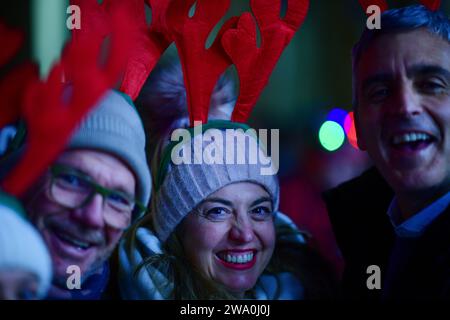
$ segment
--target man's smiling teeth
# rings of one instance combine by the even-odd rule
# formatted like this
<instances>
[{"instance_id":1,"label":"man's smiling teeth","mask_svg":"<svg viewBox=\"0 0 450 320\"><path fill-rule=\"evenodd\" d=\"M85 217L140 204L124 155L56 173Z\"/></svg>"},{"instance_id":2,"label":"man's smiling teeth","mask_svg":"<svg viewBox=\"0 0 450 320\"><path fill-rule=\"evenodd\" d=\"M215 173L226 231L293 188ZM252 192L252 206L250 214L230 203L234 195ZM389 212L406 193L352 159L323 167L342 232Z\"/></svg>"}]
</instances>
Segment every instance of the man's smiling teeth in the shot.
<instances>
[{"instance_id":1,"label":"man's smiling teeth","mask_svg":"<svg viewBox=\"0 0 450 320\"><path fill-rule=\"evenodd\" d=\"M58 233L58 236L67 242L68 242L73 245L82 249L86 249L90 247L90 245L89 243L83 242L70 236L66 234L60 233Z\"/></svg>"},{"instance_id":2,"label":"man's smiling teeth","mask_svg":"<svg viewBox=\"0 0 450 320\"><path fill-rule=\"evenodd\" d=\"M223 253L219 254L220 258L225 261L229 263L233 263L242 264L247 263L252 260L254 255L253 252L248 252L250 253L242 253L238 254L234 253L233 254L229 253Z\"/></svg>"},{"instance_id":3,"label":"man's smiling teeth","mask_svg":"<svg viewBox=\"0 0 450 320\"><path fill-rule=\"evenodd\" d=\"M415 132L409 132L411 133L406 133L394 135L392 139L392 143L396 145L398 144L414 142L423 141L428 141L432 139L433 138L429 135L425 133Z\"/></svg>"}]
</instances>

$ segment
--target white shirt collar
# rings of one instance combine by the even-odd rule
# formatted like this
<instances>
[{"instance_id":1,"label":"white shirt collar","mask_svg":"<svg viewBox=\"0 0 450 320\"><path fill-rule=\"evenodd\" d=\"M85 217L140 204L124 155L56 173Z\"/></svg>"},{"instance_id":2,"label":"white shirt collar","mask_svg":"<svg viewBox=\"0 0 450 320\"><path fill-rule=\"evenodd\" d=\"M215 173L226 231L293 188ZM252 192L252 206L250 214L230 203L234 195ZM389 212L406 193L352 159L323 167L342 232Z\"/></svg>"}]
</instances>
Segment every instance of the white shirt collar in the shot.
<instances>
[{"instance_id":1,"label":"white shirt collar","mask_svg":"<svg viewBox=\"0 0 450 320\"><path fill-rule=\"evenodd\" d=\"M449 192L408 219L402 222L401 214L398 205L396 197L392 200L387 213L394 228L396 235L402 237L419 237L425 230L450 204L450 192Z\"/></svg>"}]
</instances>

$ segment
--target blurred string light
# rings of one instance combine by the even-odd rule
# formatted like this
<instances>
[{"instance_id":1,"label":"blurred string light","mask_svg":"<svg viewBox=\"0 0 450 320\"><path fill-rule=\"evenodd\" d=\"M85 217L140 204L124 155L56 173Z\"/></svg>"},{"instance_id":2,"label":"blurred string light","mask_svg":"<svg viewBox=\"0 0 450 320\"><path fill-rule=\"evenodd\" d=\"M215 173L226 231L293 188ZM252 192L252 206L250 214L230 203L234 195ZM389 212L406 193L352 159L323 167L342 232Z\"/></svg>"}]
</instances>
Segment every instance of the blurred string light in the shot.
<instances>
[{"instance_id":1,"label":"blurred string light","mask_svg":"<svg viewBox=\"0 0 450 320\"><path fill-rule=\"evenodd\" d=\"M341 147L345 140L345 133L342 126L338 123L334 121L326 120L322 125L319 131L319 140L321 144L326 150L331 151L335 151Z\"/></svg>"},{"instance_id":2,"label":"blurred string light","mask_svg":"<svg viewBox=\"0 0 450 320\"><path fill-rule=\"evenodd\" d=\"M345 120L348 114L349 113L345 110L338 108L333 108L328 114L326 120L331 121L338 123L343 129L344 127Z\"/></svg>"},{"instance_id":3,"label":"blurred string light","mask_svg":"<svg viewBox=\"0 0 450 320\"><path fill-rule=\"evenodd\" d=\"M354 120L354 112L348 112L342 109L338 108L333 108L328 114L325 122L321 126L319 130L319 140L322 147L329 151L336 151L343 145L345 141L345 137L347 137L348 141L354 148L358 149L357 142L355 125Z\"/></svg>"},{"instance_id":4,"label":"blurred string light","mask_svg":"<svg viewBox=\"0 0 450 320\"><path fill-rule=\"evenodd\" d=\"M347 136L347 138L349 142L354 148L358 149L356 131L354 119L354 112L350 112L346 117L344 123L344 129Z\"/></svg>"}]
</instances>

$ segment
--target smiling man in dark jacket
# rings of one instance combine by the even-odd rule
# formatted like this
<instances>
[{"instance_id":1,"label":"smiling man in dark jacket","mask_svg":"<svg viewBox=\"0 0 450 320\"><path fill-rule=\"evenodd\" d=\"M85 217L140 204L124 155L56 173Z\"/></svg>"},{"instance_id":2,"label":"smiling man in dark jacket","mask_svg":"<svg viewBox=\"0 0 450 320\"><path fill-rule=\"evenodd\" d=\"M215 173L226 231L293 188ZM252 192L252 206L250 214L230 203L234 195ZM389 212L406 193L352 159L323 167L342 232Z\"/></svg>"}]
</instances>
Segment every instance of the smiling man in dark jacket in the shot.
<instances>
[{"instance_id":1,"label":"smiling man in dark jacket","mask_svg":"<svg viewBox=\"0 0 450 320\"><path fill-rule=\"evenodd\" d=\"M383 179L374 170L326 194L327 205L336 236L346 261L346 269L344 279L344 292L351 297L373 297L388 299L415 298L450 298L450 80L450 22L444 13L418 5L384 12L381 19L381 29L365 30L353 53L354 106L359 147L369 153ZM373 264L380 268L381 290L367 288L367 280L371 275L367 268Z\"/></svg>"}]
</instances>

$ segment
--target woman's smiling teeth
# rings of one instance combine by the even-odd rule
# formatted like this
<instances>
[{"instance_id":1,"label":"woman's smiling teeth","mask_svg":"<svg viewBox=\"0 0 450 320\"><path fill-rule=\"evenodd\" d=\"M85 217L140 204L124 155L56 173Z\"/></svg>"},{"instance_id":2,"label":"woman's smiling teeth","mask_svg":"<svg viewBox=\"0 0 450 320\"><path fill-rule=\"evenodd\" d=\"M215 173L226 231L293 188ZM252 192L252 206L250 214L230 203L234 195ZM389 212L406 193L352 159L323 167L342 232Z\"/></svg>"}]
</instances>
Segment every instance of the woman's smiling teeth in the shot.
<instances>
[{"instance_id":1,"label":"woman's smiling teeth","mask_svg":"<svg viewBox=\"0 0 450 320\"><path fill-rule=\"evenodd\" d=\"M248 263L249 262L253 260L254 255L253 251L245 252L241 252L237 253L237 252L226 251L222 251L217 254L219 258L229 263L242 264Z\"/></svg>"}]
</instances>

